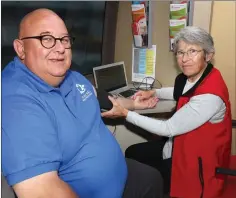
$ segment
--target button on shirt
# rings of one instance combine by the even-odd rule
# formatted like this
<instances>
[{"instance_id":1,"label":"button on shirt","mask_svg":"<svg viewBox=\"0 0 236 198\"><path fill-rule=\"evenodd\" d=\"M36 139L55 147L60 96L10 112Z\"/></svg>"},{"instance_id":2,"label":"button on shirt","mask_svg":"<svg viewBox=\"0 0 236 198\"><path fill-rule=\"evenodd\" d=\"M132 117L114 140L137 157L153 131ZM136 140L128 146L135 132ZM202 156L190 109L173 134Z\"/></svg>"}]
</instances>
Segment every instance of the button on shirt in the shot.
<instances>
[{"instance_id":1,"label":"button on shirt","mask_svg":"<svg viewBox=\"0 0 236 198\"><path fill-rule=\"evenodd\" d=\"M83 76L76 72L68 71L64 80L58 88L52 87L35 75L16 57L12 62L9 63L2 73L2 171L9 184L13 185L24 180L49 171L56 170L59 176L64 182L68 183L75 192L82 198L120 198L122 195L127 175L127 169L124 157L117 142L103 122L100 115L100 109L92 85Z\"/></svg>"}]
</instances>

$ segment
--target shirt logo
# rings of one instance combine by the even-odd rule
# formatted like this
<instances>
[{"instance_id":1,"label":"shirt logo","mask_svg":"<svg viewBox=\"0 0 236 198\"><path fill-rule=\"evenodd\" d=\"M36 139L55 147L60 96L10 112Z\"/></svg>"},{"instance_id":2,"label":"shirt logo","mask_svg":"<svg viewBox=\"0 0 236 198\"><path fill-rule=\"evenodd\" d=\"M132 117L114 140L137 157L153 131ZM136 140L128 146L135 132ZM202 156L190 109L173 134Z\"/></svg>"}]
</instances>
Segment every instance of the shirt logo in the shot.
<instances>
[{"instance_id":1,"label":"shirt logo","mask_svg":"<svg viewBox=\"0 0 236 198\"><path fill-rule=\"evenodd\" d=\"M89 90L86 90L85 85L81 84L76 84L76 87L79 92L80 92L81 96L83 102L87 100L92 94L93 93Z\"/></svg>"},{"instance_id":2,"label":"shirt logo","mask_svg":"<svg viewBox=\"0 0 236 198\"><path fill-rule=\"evenodd\" d=\"M77 89L80 93L81 94L82 94L86 91L85 86L80 84L76 84Z\"/></svg>"}]
</instances>

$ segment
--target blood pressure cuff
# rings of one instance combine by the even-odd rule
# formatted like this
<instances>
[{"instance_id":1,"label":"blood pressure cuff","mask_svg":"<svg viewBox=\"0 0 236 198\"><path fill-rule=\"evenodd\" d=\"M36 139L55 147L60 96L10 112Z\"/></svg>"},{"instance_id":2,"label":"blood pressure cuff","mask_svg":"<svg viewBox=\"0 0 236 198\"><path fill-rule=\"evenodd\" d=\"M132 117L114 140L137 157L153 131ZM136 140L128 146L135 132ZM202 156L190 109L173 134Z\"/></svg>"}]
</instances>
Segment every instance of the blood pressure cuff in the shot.
<instances>
[{"instance_id":1,"label":"blood pressure cuff","mask_svg":"<svg viewBox=\"0 0 236 198\"><path fill-rule=\"evenodd\" d=\"M108 110L112 109L113 106L111 101L109 100L108 96L112 96L113 95L103 90L96 89L97 93L97 97L100 107L101 110Z\"/></svg>"}]
</instances>

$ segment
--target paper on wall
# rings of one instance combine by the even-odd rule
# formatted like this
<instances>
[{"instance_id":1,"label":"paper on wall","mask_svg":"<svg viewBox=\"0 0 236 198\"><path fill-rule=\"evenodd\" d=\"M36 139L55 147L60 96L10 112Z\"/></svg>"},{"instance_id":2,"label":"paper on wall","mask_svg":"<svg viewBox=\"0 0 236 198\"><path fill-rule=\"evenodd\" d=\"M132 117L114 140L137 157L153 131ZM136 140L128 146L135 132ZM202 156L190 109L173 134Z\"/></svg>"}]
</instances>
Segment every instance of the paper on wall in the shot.
<instances>
[{"instance_id":1,"label":"paper on wall","mask_svg":"<svg viewBox=\"0 0 236 198\"><path fill-rule=\"evenodd\" d=\"M156 54L156 45L152 45L152 48L137 48L133 47L132 58L132 81L135 82L142 82L142 81L145 77L150 77L155 78L155 72ZM147 82L148 84L152 84L153 83L153 79L149 79L147 78Z\"/></svg>"},{"instance_id":2,"label":"paper on wall","mask_svg":"<svg viewBox=\"0 0 236 198\"><path fill-rule=\"evenodd\" d=\"M171 47L170 45L171 50L173 50L173 41L176 34L177 33L183 28L186 27L186 19L177 20L175 19L171 19L170 21L169 19L169 23L170 37L170 43Z\"/></svg>"},{"instance_id":3,"label":"paper on wall","mask_svg":"<svg viewBox=\"0 0 236 198\"><path fill-rule=\"evenodd\" d=\"M186 19L187 17L187 3L183 3L185 4L170 4L170 19Z\"/></svg>"}]
</instances>

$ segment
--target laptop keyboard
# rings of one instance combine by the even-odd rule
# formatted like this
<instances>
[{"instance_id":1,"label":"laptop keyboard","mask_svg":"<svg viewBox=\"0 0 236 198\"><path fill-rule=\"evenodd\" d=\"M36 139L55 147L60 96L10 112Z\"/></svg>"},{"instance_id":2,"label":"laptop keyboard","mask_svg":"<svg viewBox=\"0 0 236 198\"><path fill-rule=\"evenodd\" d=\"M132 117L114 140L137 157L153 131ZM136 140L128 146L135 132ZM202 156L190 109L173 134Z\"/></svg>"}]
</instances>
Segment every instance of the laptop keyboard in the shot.
<instances>
[{"instance_id":1,"label":"laptop keyboard","mask_svg":"<svg viewBox=\"0 0 236 198\"><path fill-rule=\"evenodd\" d=\"M137 91L132 89L130 89L119 93L119 95L121 95L126 98L127 98L135 94Z\"/></svg>"}]
</instances>

